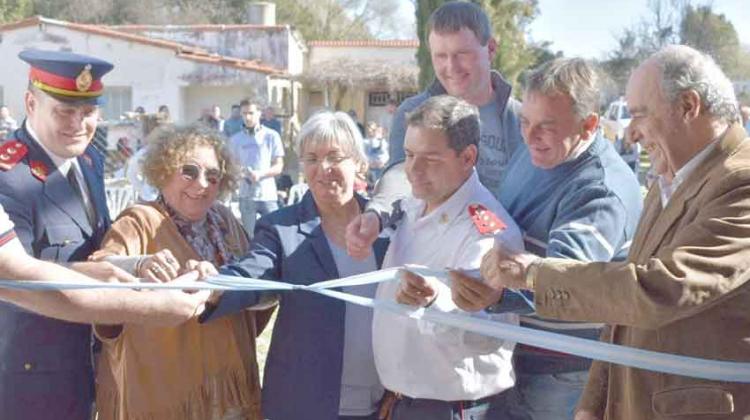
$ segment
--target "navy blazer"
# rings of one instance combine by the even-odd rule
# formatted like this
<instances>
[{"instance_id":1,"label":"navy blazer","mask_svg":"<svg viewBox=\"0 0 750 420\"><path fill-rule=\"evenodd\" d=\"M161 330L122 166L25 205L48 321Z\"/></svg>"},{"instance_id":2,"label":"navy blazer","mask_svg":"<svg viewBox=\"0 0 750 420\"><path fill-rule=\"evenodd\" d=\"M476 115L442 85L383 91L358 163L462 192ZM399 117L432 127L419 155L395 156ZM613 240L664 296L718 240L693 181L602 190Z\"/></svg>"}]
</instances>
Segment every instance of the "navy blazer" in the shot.
<instances>
[{"instance_id":1,"label":"navy blazer","mask_svg":"<svg viewBox=\"0 0 750 420\"><path fill-rule=\"evenodd\" d=\"M272 420L329 420L338 418L344 341L345 303L313 292L281 292L278 314L265 368L262 401L264 418ZM322 229L320 217L312 196L309 190L300 203L281 209L260 219L256 226L249 254L239 263L222 269L222 273L299 284L308 284L340 277L327 240ZM211 319L238 311L257 303L261 292L225 292L217 306L204 319ZM378 268L380 267L388 244L386 239L379 239L373 246ZM357 196L360 205L363 209L366 199Z\"/></svg>"},{"instance_id":2,"label":"navy blazer","mask_svg":"<svg viewBox=\"0 0 750 420\"><path fill-rule=\"evenodd\" d=\"M93 392L93 373L91 363L91 329L89 325L76 324L55 320L30 313L10 304L0 303L0 419L65 419L80 420L89 419ZM17 235L28 253L38 258L55 262L83 261L98 247L111 222L106 204L103 176L103 159L91 144L78 160L98 217L93 227L66 178L58 170L45 151L29 135L24 125L11 137L27 145L27 156L6 172L0 171L0 202L14 223ZM30 162L40 162L48 171L45 179L36 178L31 171Z\"/></svg>"}]
</instances>

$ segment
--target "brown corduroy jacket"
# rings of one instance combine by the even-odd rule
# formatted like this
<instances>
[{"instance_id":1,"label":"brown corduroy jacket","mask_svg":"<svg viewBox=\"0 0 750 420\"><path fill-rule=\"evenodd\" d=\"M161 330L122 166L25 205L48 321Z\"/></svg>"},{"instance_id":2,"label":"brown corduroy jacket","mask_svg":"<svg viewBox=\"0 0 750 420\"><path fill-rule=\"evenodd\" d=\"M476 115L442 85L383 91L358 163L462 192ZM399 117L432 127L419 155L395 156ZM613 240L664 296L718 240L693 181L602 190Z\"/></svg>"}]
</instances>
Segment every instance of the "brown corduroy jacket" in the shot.
<instances>
[{"instance_id":1,"label":"brown corduroy jacket","mask_svg":"<svg viewBox=\"0 0 750 420\"><path fill-rule=\"evenodd\" d=\"M626 263L585 263L546 259L538 268L535 285L537 311L540 316L572 321L589 321L608 323L602 338L611 343L644 349L716 360L750 362L750 257L750 142L741 126L734 124L718 142L702 164L694 169L672 195L666 207L662 208L658 186L653 187L647 197L643 214ZM596 362L592 365L589 382L579 405L608 420L683 419L750 419L750 384L720 382L654 372L618 365Z\"/></svg>"}]
</instances>

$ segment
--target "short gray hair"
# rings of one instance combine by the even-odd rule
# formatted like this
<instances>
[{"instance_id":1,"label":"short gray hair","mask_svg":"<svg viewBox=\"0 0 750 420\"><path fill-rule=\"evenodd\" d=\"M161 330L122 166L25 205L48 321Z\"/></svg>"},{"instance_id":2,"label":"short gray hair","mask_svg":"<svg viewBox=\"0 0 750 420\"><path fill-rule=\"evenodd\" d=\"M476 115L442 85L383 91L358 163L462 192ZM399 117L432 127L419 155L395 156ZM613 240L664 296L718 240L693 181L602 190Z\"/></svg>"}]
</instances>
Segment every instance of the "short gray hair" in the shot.
<instances>
[{"instance_id":1,"label":"short gray hair","mask_svg":"<svg viewBox=\"0 0 750 420\"><path fill-rule=\"evenodd\" d=\"M459 98L447 95L438 95L430 98L407 115L407 126L419 127L439 130L445 133L448 139L448 146L458 154L471 145L478 146L480 135L480 124L478 108Z\"/></svg>"},{"instance_id":2,"label":"short gray hair","mask_svg":"<svg viewBox=\"0 0 750 420\"><path fill-rule=\"evenodd\" d=\"M575 115L582 119L598 111L600 94L599 89L599 76L596 67L586 60L579 58L558 58L547 62L532 70L527 79L525 87L525 93L538 92L544 95L564 94L571 98Z\"/></svg>"},{"instance_id":3,"label":"short gray hair","mask_svg":"<svg viewBox=\"0 0 750 420\"><path fill-rule=\"evenodd\" d=\"M432 13L427 24L427 33L454 33L466 28L473 32L482 46L487 45L492 33L490 22L486 13L477 5L473 3L465 1L449 1L441 6Z\"/></svg>"},{"instance_id":4,"label":"short gray hair","mask_svg":"<svg viewBox=\"0 0 750 420\"><path fill-rule=\"evenodd\" d=\"M661 89L668 101L674 102L683 91L692 90L698 93L702 105L710 115L724 120L730 123L739 121L739 107L731 81L727 77L713 59L708 55L688 46L682 45L670 45L663 48L651 57L661 70Z\"/></svg>"},{"instance_id":5,"label":"short gray hair","mask_svg":"<svg viewBox=\"0 0 750 420\"><path fill-rule=\"evenodd\" d=\"M368 160L364 151L363 138L359 128L348 114L340 111L334 112L325 110L318 112L311 116L301 127L297 139L297 154L302 158L306 148L320 144L335 144L341 147L345 154L353 158L358 164L365 165Z\"/></svg>"}]
</instances>

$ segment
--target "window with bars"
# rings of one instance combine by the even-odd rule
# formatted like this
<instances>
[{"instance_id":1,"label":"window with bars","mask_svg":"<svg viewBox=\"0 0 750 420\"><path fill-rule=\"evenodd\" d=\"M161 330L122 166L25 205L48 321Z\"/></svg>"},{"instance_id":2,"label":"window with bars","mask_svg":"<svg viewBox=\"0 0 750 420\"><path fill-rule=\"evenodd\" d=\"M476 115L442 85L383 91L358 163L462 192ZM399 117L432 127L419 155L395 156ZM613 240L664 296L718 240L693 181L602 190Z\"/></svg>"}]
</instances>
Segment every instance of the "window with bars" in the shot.
<instances>
[{"instance_id":1,"label":"window with bars","mask_svg":"<svg viewBox=\"0 0 750 420\"><path fill-rule=\"evenodd\" d=\"M103 95L105 101L101 108L102 118L106 120L119 120L124 113L133 110L132 101L132 88L129 86L107 86Z\"/></svg>"},{"instance_id":2,"label":"window with bars","mask_svg":"<svg viewBox=\"0 0 750 420\"><path fill-rule=\"evenodd\" d=\"M369 106L386 106L390 98L390 92L369 92Z\"/></svg>"},{"instance_id":3,"label":"window with bars","mask_svg":"<svg viewBox=\"0 0 750 420\"><path fill-rule=\"evenodd\" d=\"M412 96L416 95L416 92L406 91L400 91L393 94L389 92L368 92L368 104L375 107L382 106L386 106L391 98L396 98L397 104L401 104L404 100Z\"/></svg>"}]
</instances>

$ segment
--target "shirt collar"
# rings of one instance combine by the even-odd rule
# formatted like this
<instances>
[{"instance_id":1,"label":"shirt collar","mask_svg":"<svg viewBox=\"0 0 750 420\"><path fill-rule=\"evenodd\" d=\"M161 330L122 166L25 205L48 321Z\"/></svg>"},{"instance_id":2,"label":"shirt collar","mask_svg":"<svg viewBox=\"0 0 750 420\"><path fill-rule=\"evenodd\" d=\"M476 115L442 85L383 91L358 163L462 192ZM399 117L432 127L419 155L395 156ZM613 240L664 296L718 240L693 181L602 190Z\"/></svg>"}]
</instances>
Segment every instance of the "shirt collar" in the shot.
<instances>
[{"instance_id":1,"label":"shirt collar","mask_svg":"<svg viewBox=\"0 0 750 420\"><path fill-rule=\"evenodd\" d=\"M435 223L441 226L447 227L454 220L466 211L466 206L469 200L477 189L481 186L476 169L472 169L472 172L468 179L444 202L427 215L423 215L426 205L424 200L412 198L408 200L404 210L411 221L419 223Z\"/></svg>"},{"instance_id":2,"label":"shirt collar","mask_svg":"<svg viewBox=\"0 0 750 420\"><path fill-rule=\"evenodd\" d=\"M675 172L674 176L671 182L667 181L663 176L659 176L659 184L661 195L662 208L666 207L672 195L694 170L702 164L707 159L709 155L715 148L723 134L706 146L699 152L692 157L688 162Z\"/></svg>"},{"instance_id":3,"label":"shirt collar","mask_svg":"<svg viewBox=\"0 0 750 420\"><path fill-rule=\"evenodd\" d=\"M258 133L262 128L262 124L258 123L252 130L243 123L243 128L245 132L251 135L254 135Z\"/></svg>"},{"instance_id":4,"label":"shirt collar","mask_svg":"<svg viewBox=\"0 0 750 420\"><path fill-rule=\"evenodd\" d=\"M581 139L574 149L573 149L569 155L563 162L569 162L577 159L584 153L589 149L594 142L596 135L592 135L589 139Z\"/></svg>"},{"instance_id":5,"label":"shirt collar","mask_svg":"<svg viewBox=\"0 0 750 420\"><path fill-rule=\"evenodd\" d=\"M32 139L41 147L50 158L59 171L62 175L67 176L68 171L71 166L75 167L77 166L76 159L72 158L64 158L57 155L47 148L45 144L38 140L38 137L28 120L26 120L25 125L26 130L29 134Z\"/></svg>"}]
</instances>

